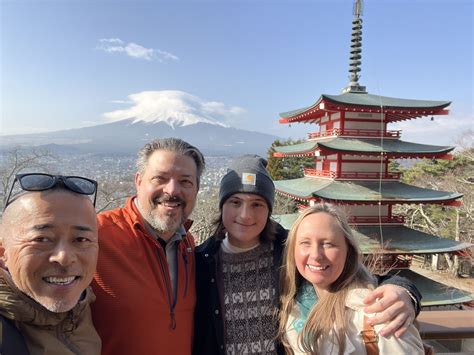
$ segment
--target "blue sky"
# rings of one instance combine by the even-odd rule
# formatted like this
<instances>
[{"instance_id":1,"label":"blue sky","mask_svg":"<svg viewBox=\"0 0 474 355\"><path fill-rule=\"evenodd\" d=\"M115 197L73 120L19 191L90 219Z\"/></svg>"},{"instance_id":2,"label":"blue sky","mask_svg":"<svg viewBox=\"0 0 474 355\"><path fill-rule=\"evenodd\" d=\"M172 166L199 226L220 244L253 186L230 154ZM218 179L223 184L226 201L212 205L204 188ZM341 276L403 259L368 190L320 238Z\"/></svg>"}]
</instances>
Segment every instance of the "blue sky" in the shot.
<instances>
[{"instance_id":1,"label":"blue sky","mask_svg":"<svg viewBox=\"0 0 474 355\"><path fill-rule=\"evenodd\" d=\"M215 118L235 127L271 133L283 137L303 137L315 128L301 124L289 126L278 124L278 113L311 105L322 94L338 94L348 82L348 60L353 0L191 1L9 1L1 0L1 42L1 113L0 134L31 133L79 127L103 123L115 112L129 108L133 105L129 96L157 91L176 90L196 96L206 107L212 107ZM370 93L396 97L453 101L450 116L438 116L433 122L425 118L389 127L404 129L402 139L435 144L454 144L462 132L473 128L473 1L467 0L366 0L364 4L364 22L361 84L366 86Z\"/></svg>"}]
</instances>

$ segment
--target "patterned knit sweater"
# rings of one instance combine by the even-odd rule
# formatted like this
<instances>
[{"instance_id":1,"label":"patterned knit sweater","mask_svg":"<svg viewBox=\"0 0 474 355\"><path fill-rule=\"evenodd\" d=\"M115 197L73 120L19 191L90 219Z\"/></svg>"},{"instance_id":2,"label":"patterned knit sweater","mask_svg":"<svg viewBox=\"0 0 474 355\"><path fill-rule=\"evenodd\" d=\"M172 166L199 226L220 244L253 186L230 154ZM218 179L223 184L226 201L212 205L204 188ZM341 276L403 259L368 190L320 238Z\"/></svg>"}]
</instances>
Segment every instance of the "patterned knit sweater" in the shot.
<instances>
[{"instance_id":1,"label":"patterned knit sweater","mask_svg":"<svg viewBox=\"0 0 474 355\"><path fill-rule=\"evenodd\" d=\"M277 271L273 266L272 243L262 243L258 247L246 252L235 254L220 252L220 261L222 265L222 308L224 312L224 327L226 350L226 354L276 354L275 339L277 332L277 324L276 313L278 303L276 299L276 285Z\"/></svg>"}]
</instances>

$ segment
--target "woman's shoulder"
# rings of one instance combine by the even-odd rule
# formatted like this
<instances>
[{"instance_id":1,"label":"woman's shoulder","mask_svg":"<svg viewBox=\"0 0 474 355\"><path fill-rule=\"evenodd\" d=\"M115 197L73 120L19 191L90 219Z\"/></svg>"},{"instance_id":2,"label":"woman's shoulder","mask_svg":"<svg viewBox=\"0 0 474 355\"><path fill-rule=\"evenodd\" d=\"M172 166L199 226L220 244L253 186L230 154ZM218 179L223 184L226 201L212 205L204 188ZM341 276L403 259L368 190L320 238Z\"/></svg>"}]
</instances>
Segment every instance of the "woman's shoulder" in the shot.
<instances>
[{"instance_id":1,"label":"woman's shoulder","mask_svg":"<svg viewBox=\"0 0 474 355\"><path fill-rule=\"evenodd\" d=\"M411 325L406 333L402 337L398 338L394 336L388 337L378 336L378 344L380 353L395 354L424 354L423 345L418 331L413 324ZM357 334L363 326L364 317L372 317L376 314L366 314L363 309L365 305L363 302L364 298L373 290L370 285L366 287L356 287L349 290L345 305L352 310L352 321L357 330ZM386 324L374 325L375 330L378 334L385 325Z\"/></svg>"},{"instance_id":2,"label":"woman's shoulder","mask_svg":"<svg viewBox=\"0 0 474 355\"><path fill-rule=\"evenodd\" d=\"M347 294L346 301L346 307L350 308L354 310L358 311L362 309L366 306L363 301L373 290L373 286L369 285L365 286L357 286L350 289Z\"/></svg>"}]
</instances>

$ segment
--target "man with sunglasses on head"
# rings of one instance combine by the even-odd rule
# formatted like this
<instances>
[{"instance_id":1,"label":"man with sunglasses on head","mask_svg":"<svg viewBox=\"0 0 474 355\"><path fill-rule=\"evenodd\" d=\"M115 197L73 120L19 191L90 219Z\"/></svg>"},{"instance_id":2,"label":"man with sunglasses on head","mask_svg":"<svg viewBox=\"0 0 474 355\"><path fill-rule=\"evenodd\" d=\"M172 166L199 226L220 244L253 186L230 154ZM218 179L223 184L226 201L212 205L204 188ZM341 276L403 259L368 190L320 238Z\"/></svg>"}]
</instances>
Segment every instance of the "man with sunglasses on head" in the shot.
<instances>
[{"instance_id":1,"label":"man with sunglasses on head","mask_svg":"<svg viewBox=\"0 0 474 355\"><path fill-rule=\"evenodd\" d=\"M2 263L5 268L0 268L0 351L1 355L46 354L56 355L79 354L100 354L101 342L92 322L90 304L96 298L89 287L96 267L98 252L98 239L96 218L94 204L87 195L96 195L97 185L95 181L81 177L30 173L17 175L7 196L0 231L0 249L3 249ZM15 187L21 188L18 194L13 193Z\"/></svg>"}]
</instances>

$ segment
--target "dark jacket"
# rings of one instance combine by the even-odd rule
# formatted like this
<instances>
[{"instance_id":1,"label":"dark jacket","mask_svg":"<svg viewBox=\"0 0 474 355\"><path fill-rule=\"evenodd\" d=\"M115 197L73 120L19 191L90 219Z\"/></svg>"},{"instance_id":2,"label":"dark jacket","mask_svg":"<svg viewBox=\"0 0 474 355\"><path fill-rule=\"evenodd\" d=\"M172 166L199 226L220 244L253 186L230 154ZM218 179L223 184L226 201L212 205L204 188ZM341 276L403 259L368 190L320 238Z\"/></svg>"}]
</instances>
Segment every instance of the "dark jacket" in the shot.
<instances>
[{"instance_id":1,"label":"dark jacket","mask_svg":"<svg viewBox=\"0 0 474 355\"><path fill-rule=\"evenodd\" d=\"M5 355L29 355L25 340L23 336L20 332L14 325L12 321L0 315L0 354Z\"/></svg>"},{"instance_id":2,"label":"dark jacket","mask_svg":"<svg viewBox=\"0 0 474 355\"><path fill-rule=\"evenodd\" d=\"M218 257L218 253L221 245L221 241L212 236L203 243L196 247L195 253L196 265L196 284L197 302L195 312L193 355L225 355L224 332L224 325L217 283L218 277L217 273ZM282 258L284 246L288 231L278 224L277 226L275 240L273 241L274 249L274 258L275 272L279 273L282 262ZM414 285L409 280L396 276L378 276L379 283L394 284L405 288L417 299L418 305L415 305L417 315L418 314L421 295ZM285 354L281 344L277 344L277 350L278 354ZM279 299L279 285L277 285L276 295Z\"/></svg>"}]
</instances>

